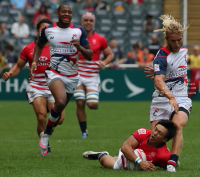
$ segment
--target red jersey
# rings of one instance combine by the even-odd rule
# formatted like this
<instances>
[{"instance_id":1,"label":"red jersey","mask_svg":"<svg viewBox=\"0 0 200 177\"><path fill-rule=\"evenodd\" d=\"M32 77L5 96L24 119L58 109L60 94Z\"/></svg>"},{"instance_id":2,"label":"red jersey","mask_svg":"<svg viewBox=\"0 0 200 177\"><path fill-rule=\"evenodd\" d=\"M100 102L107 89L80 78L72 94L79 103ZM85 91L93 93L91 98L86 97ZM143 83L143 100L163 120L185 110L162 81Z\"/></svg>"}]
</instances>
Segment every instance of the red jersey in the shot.
<instances>
[{"instance_id":1,"label":"red jersey","mask_svg":"<svg viewBox=\"0 0 200 177\"><path fill-rule=\"evenodd\" d=\"M106 39L102 36L95 32L94 31L93 35L88 38L88 40L93 51L93 56L92 61L89 61L85 59L82 55L82 54L79 55L78 68L79 75L83 77L90 77L94 76L98 74L100 69L99 67L99 63L101 51L107 48L108 47L108 43Z\"/></svg>"},{"instance_id":2,"label":"red jersey","mask_svg":"<svg viewBox=\"0 0 200 177\"><path fill-rule=\"evenodd\" d=\"M164 167L168 164L167 163L171 156L171 152L169 150L166 145L166 143L164 143L158 147L153 147L148 145L148 140L152 131L147 129L142 128L138 130L132 135L138 140L139 144L135 149L142 149L146 155L147 161L152 161L152 163L156 166Z\"/></svg>"},{"instance_id":3,"label":"red jersey","mask_svg":"<svg viewBox=\"0 0 200 177\"><path fill-rule=\"evenodd\" d=\"M48 66L49 66L50 62L50 45L44 47L41 55L38 61L37 68L37 69L34 73L34 79L32 80L30 80L30 86L31 86L38 89L45 90L49 90L49 89L46 83L45 75L45 71ZM29 66L31 67L32 66L32 62L34 51L34 47L35 49L36 44L37 43L33 42L26 46L25 46L20 55L20 58L24 60L29 62Z\"/></svg>"}]
</instances>

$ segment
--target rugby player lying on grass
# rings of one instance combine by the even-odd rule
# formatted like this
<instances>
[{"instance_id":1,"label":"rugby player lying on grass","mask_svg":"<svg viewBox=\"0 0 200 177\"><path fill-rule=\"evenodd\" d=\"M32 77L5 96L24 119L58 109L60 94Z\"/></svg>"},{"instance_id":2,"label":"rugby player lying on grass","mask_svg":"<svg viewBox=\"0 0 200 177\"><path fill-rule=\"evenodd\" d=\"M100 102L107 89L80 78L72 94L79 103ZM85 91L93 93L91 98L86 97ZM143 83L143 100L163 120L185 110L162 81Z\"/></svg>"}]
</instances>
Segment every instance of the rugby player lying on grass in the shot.
<instances>
[{"instance_id":1,"label":"rugby player lying on grass","mask_svg":"<svg viewBox=\"0 0 200 177\"><path fill-rule=\"evenodd\" d=\"M176 125L171 121L169 120L160 120L155 126L153 130L150 130L142 128L138 130L129 137L124 143L119 151L119 153L118 157L114 157L110 156L108 152L101 152L87 151L83 153L83 157L90 160L99 160L102 165L106 168L117 169L128 169L126 163L123 162L131 161L139 164L140 168L145 171L155 171L157 166L161 167L166 168L168 160L169 160L171 156L171 152L169 150L166 145L166 142L173 138L176 135L177 129ZM144 161L135 155L134 150L136 149L142 149L146 155L146 157L147 161Z\"/></svg>"}]
</instances>

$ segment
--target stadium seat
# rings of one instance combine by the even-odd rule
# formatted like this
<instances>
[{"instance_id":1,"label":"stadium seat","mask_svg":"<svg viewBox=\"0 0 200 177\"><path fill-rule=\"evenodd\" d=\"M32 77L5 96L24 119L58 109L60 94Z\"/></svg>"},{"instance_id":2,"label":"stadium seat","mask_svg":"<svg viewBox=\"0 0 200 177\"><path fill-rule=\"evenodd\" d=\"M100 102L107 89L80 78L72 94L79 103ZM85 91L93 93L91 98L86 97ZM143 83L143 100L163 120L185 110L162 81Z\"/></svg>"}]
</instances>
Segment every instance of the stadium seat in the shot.
<instances>
[{"instance_id":1,"label":"stadium seat","mask_svg":"<svg viewBox=\"0 0 200 177\"><path fill-rule=\"evenodd\" d=\"M10 8L9 10L9 14L14 15L19 15L20 13L21 12L17 9L14 9Z\"/></svg>"},{"instance_id":2,"label":"stadium seat","mask_svg":"<svg viewBox=\"0 0 200 177\"><path fill-rule=\"evenodd\" d=\"M138 37L138 38L142 37L142 31L131 31L127 34L129 34L130 38L134 38Z\"/></svg>"},{"instance_id":3,"label":"stadium seat","mask_svg":"<svg viewBox=\"0 0 200 177\"><path fill-rule=\"evenodd\" d=\"M115 25L120 26L127 26L128 22L129 22L127 18L119 18L115 19L114 23L115 21Z\"/></svg>"},{"instance_id":4,"label":"stadium seat","mask_svg":"<svg viewBox=\"0 0 200 177\"><path fill-rule=\"evenodd\" d=\"M15 46L16 45L18 44L18 39L14 37L10 37L6 38L6 39L10 44Z\"/></svg>"},{"instance_id":5,"label":"stadium seat","mask_svg":"<svg viewBox=\"0 0 200 177\"><path fill-rule=\"evenodd\" d=\"M128 18L129 16L128 12L127 14L126 11L114 11L116 10L112 11L113 15L114 18L115 16L115 20L117 18Z\"/></svg>"},{"instance_id":6,"label":"stadium seat","mask_svg":"<svg viewBox=\"0 0 200 177\"><path fill-rule=\"evenodd\" d=\"M97 19L103 18L112 19L113 14L112 13L105 10L98 10L100 11L95 11L95 15Z\"/></svg>"},{"instance_id":7,"label":"stadium seat","mask_svg":"<svg viewBox=\"0 0 200 177\"><path fill-rule=\"evenodd\" d=\"M78 25L82 24L80 22L80 18L78 17L73 17L72 19L72 23L74 23ZM57 17L57 19L58 19L58 18Z\"/></svg>"},{"instance_id":8,"label":"stadium seat","mask_svg":"<svg viewBox=\"0 0 200 177\"><path fill-rule=\"evenodd\" d=\"M143 10L132 10L132 9L127 12L130 14L130 18L140 18L138 19L142 18L143 19L146 14L145 14Z\"/></svg>"},{"instance_id":9,"label":"stadium seat","mask_svg":"<svg viewBox=\"0 0 200 177\"><path fill-rule=\"evenodd\" d=\"M140 18L141 19L132 19L131 21L133 26L134 25L139 26L143 24L144 19Z\"/></svg>"},{"instance_id":10,"label":"stadium seat","mask_svg":"<svg viewBox=\"0 0 200 177\"><path fill-rule=\"evenodd\" d=\"M131 25L133 26L130 26L129 31L131 30L134 31L142 31L143 29L143 28L140 24L140 26Z\"/></svg>"},{"instance_id":11,"label":"stadium seat","mask_svg":"<svg viewBox=\"0 0 200 177\"><path fill-rule=\"evenodd\" d=\"M37 36L36 32L36 28L33 29L32 27L30 30L30 36L34 38L38 37Z\"/></svg>"},{"instance_id":12,"label":"stadium seat","mask_svg":"<svg viewBox=\"0 0 200 177\"><path fill-rule=\"evenodd\" d=\"M4 14L0 14L0 23L6 23L9 19L9 15Z\"/></svg>"},{"instance_id":13,"label":"stadium seat","mask_svg":"<svg viewBox=\"0 0 200 177\"><path fill-rule=\"evenodd\" d=\"M26 15L31 16L33 16L37 10L37 9L32 8L30 9L27 8L25 11Z\"/></svg>"},{"instance_id":14,"label":"stadium seat","mask_svg":"<svg viewBox=\"0 0 200 177\"><path fill-rule=\"evenodd\" d=\"M141 38L133 38L129 40L130 44L131 45L135 44L139 41L141 41Z\"/></svg>"},{"instance_id":15,"label":"stadium seat","mask_svg":"<svg viewBox=\"0 0 200 177\"><path fill-rule=\"evenodd\" d=\"M110 36L111 34L112 39L113 38L123 37L124 36L124 32L118 31L111 31Z\"/></svg>"}]
</instances>

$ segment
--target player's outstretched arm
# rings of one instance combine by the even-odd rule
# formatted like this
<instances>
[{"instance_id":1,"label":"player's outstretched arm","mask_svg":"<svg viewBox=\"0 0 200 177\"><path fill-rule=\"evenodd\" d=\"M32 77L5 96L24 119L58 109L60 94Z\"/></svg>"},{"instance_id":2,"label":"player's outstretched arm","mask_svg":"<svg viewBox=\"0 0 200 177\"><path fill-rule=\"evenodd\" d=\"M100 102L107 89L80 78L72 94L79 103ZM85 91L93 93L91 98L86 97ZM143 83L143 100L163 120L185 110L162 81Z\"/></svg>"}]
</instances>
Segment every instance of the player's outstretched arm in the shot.
<instances>
[{"instance_id":1,"label":"player's outstretched arm","mask_svg":"<svg viewBox=\"0 0 200 177\"><path fill-rule=\"evenodd\" d=\"M14 77L20 73L20 72L24 67L26 63L27 62L19 57L17 63L11 68L9 72L5 72L2 78L3 78L4 81L7 81L9 78Z\"/></svg>"},{"instance_id":2,"label":"player's outstretched arm","mask_svg":"<svg viewBox=\"0 0 200 177\"><path fill-rule=\"evenodd\" d=\"M161 74L157 75L156 75L154 79L154 84L157 89L167 98L171 101L170 102L171 106L173 106L175 110L176 113L178 113L179 106L173 94L171 93L166 84L164 81L165 77L165 75Z\"/></svg>"},{"instance_id":3,"label":"player's outstretched arm","mask_svg":"<svg viewBox=\"0 0 200 177\"><path fill-rule=\"evenodd\" d=\"M101 69L105 69L106 65L110 63L112 60L113 62L114 57L114 53L113 55L112 51L109 46L103 50L104 54L106 57L107 58L103 61L100 60L99 62L99 66Z\"/></svg>"},{"instance_id":4,"label":"player's outstretched arm","mask_svg":"<svg viewBox=\"0 0 200 177\"><path fill-rule=\"evenodd\" d=\"M36 43L35 50L34 48L34 53L32 65L30 69L30 77L32 80L34 76L33 75L34 72L37 68L37 63L41 54L42 54L42 51L46 43L41 43L39 39Z\"/></svg>"}]
</instances>

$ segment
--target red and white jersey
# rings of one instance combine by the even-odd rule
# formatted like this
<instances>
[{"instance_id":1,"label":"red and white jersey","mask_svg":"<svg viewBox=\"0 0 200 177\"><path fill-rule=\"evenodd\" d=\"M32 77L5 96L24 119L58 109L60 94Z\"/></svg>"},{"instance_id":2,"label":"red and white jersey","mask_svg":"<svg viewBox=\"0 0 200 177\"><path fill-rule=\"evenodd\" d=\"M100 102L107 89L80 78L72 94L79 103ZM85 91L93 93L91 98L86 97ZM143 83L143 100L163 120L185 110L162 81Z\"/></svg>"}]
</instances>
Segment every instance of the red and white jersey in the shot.
<instances>
[{"instance_id":1,"label":"red and white jersey","mask_svg":"<svg viewBox=\"0 0 200 177\"><path fill-rule=\"evenodd\" d=\"M135 149L142 149L146 155L147 161L152 161L152 163L156 166L164 167L168 164L167 163L171 156L171 152L169 150L166 145L166 143L164 143L158 147L153 147L148 145L148 140L152 131L147 129L142 128L138 130L132 135L138 140L139 144Z\"/></svg>"},{"instance_id":2,"label":"red and white jersey","mask_svg":"<svg viewBox=\"0 0 200 177\"><path fill-rule=\"evenodd\" d=\"M92 36L88 37L88 41L90 42L90 45L92 49L94 54L93 55L92 61L89 61L85 59L82 55L83 54L80 54L78 64L78 71L80 76L85 77L92 77L98 75L99 73L100 68L99 67L99 63L101 51L108 47L108 43L106 39L102 36L95 32L94 32Z\"/></svg>"},{"instance_id":3,"label":"red and white jersey","mask_svg":"<svg viewBox=\"0 0 200 177\"><path fill-rule=\"evenodd\" d=\"M45 75L45 71L48 66L49 66L50 62L50 46L48 45L44 47L41 55L38 61L37 68L37 69L34 73L34 79L32 80L30 80L30 86L31 86L38 89L45 90L49 90L49 89L46 83ZM32 62L34 51L34 47L35 49L36 44L37 43L33 42L26 46L25 46L20 55L20 58L24 60L29 62L29 66L31 67L32 66Z\"/></svg>"},{"instance_id":4,"label":"red and white jersey","mask_svg":"<svg viewBox=\"0 0 200 177\"><path fill-rule=\"evenodd\" d=\"M70 26L67 28L61 28L59 27L57 22L55 22L55 23L47 27L43 28L39 39L41 43L46 43L48 40L50 44L50 51L51 55L50 66L51 70L56 73L65 76L74 77L78 75L78 58L79 52L75 46L70 44L71 39L79 39L81 44L79 45L84 46L89 44L87 37L87 35L83 27L70 23Z\"/></svg>"}]
</instances>

